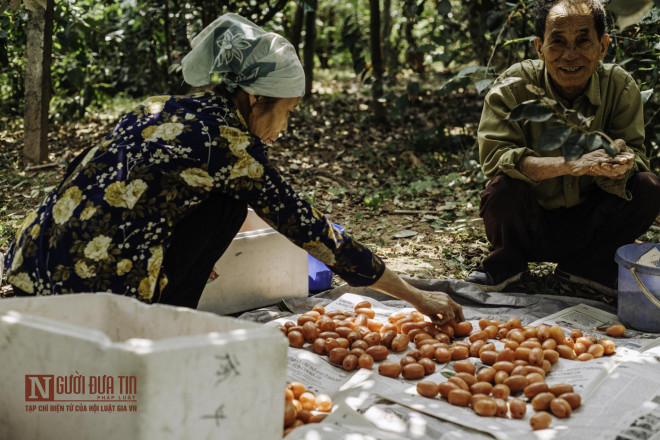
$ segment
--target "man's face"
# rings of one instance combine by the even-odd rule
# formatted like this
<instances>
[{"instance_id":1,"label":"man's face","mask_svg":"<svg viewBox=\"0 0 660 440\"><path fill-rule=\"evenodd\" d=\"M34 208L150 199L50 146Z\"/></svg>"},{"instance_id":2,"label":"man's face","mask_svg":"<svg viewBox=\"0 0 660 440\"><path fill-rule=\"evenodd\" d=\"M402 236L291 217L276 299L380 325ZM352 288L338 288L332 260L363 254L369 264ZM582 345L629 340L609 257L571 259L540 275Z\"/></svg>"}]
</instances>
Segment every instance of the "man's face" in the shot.
<instances>
[{"instance_id":1,"label":"man's face","mask_svg":"<svg viewBox=\"0 0 660 440\"><path fill-rule=\"evenodd\" d=\"M595 28L593 16L586 4L581 4L571 7L562 2L552 7L547 16L543 42L538 36L535 40L535 45L540 59L545 61L546 67L555 87L563 98L573 100L584 90L591 76L596 69L599 61L605 57L609 43L609 37L606 33L599 39Z\"/></svg>"}]
</instances>

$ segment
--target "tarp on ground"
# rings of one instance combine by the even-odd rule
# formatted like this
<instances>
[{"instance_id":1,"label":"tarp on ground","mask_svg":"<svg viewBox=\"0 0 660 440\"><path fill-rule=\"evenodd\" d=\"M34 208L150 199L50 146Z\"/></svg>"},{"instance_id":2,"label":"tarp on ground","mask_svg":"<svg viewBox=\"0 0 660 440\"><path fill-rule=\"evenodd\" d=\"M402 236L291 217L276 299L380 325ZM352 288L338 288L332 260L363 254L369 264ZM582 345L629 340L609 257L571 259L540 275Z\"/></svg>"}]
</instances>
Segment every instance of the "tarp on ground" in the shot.
<instances>
[{"instance_id":1,"label":"tarp on ground","mask_svg":"<svg viewBox=\"0 0 660 440\"><path fill-rule=\"evenodd\" d=\"M512 317L520 318L523 325L578 304L585 304L616 315L616 305L605 303L597 299L569 296L535 294L511 292L485 292L465 281L450 279L443 280L437 279L424 280L404 277L406 281L418 288L423 290L444 292L463 307L465 318L471 320L485 317L491 319L506 320ZM289 315L299 314L312 309L315 304L326 305L348 292L373 298L386 305L393 307L410 307L410 304L369 288L354 287L344 284L337 287L309 297L285 300L284 304L293 312L283 311L278 305L241 314L239 318L263 323Z\"/></svg>"}]
</instances>

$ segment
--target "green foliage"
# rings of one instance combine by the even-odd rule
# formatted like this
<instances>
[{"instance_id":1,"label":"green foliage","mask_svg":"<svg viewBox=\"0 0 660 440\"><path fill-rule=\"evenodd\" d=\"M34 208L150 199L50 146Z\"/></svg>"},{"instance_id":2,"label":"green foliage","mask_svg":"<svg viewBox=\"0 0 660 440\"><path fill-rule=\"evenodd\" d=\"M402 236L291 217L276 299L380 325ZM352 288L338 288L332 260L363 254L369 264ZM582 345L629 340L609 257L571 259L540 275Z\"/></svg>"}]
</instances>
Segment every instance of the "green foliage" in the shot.
<instances>
[{"instance_id":1,"label":"green foliage","mask_svg":"<svg viewBox=\"0 0 660 440\"><path fill-rule=\"evenodd\" d=\"M317 36L315 50L320 67L345 69L348 65L368 87L371 82L372 68L369 41L369 2L365 0L280 0L254 1L166 0L159 2L144 0L110 0L103 2L76 0L55 2L52 75L53 85L52 117L59 120L79 119L89 107L117 95L136 97L161 93L180 93L187 90L181 76L181 59L190 50L189 39L223 12L236 12L244 15L268 29L291 37L296 9L316 10ZM495 85L497 75L516 61L535 57L531 10L532 0L393 0L382 2L381 32L385 69L383 101L390 121L395 123L417 108L417 97L430 90L439 97L473 90L482 95ZM607 60L619 63L631 73L646 94L647 146L655 163L659 162L660 94L650 92L657 89L660 78L660 11L654 7L636 25L611 29L612 43ZM0 111L9 116L23 113L25 48L27 12L22 9L0 12ZM426 151L431 143L445 138L444 126L425 127L415 141L416 147ZM439 89L428 87L436 83L443 84Z\"/></svg>"},{"instance_id":2,"label":"green foliage","mask_svg":"<svg viewBox=\"0 0 660 440\"><path fill-rule=\"evenodd\" d=\"M90 105L99 105L107 98L121 94L136 97L162 93L182 93L186 88L180 75L180 60L190 49L189 39L218 16L226 12L239 12L258 23L273 22L271 26L282 30L283 16L276 20L275 15L288 2L272 0L258 3L252 1L214 2L202 0L167 0L160 2L144 0L111 0L103 2L89 0L55 1L51 76L53 93L51 116L57 120L79 119ZM15 115L22 114L27 13L23 8L15 12L6 11L0 15L0 110Z\"/></svg>"},{"instance_id":3,"label":"green foliage","mask_svg":"<svg viewBox=\"0 0 660 440\"><path fill-rule=\"evenodd\" d=\"M326 0L320 1L316 10L317 14L316 18L317 22L317 37L315 43L315 52L321 68L339 68L343 69L352 64L351 49L345 46L344 35L349 25L359 23L351 4L340 0ZM358 29L352 29L356 36L348 37L357 40L362 38ZM365 56L361 53L362 59L362 66L357 68L360 71L365 68ZM361 47L360 51L366 51L367 47Z\"/></svg>"},{"instance_id":4,"label":"green foliage","mask_svg":"<svg viewBox=\"0 0 660 440\"><path fill-rule=\"evenodd\" d=\"M382 204L392 198L392 194L390 190L380 191L374 191L364 188L360 188L358 192L362 199L363 204L367 207L373 210L376 210L380 208Z\"/></svg>"},{"instance_id":5,"label":"green foliage","mask_svg":"<svg viewBox=\"0 0 660 440\"><path fill-rule=\"evenodd\" d=\"M525 103L519 105L512 110L509 117L509 121L518 121L523 119L535 122L545 122L553 116L553 111L545 106L539 101L533 101Z\"/></svg>"},{"instance_id":6,"label":"green foliage","mask_svg":"<svg viewBox=\"0 0 660 440\"><path fill-rule=\"evenodd\" d=\"M22 113L22 107L25 94L24 89L24 81L22 73L24 68L25 60L23 55L26 42L26 36L25 31L27 16L24 12L12 14L6 12L0 15L0 111L7 114L15 114Z\"/></svg>"},{"instance_id":7,"label":"green foliage","mask_svg":"<svg viewBox=\"0 0 660 440\"><path fill-rule=\"evenodd\" d=\"M651 161L652 169L660 170L660 29L660 10L656 4L656 7L647 12L639 22L623 29L615 28L610 31L611 42L607 60L617 63L626 69L636 80L641 90L644 102L645 128L645 143L647 154Z\"/></svg>"},{"instance_id":8,"label":"green foliage","mask_svg":"<svg viewBox=\"0 0 660 440\"><path fill-rule=\"evenodd\" d=\"M562 126L554 127L547 130L540 136L539 141L538 147L539 151L550 151L555 150L559 148L567 141L571 134L571 130L570 127Z\"/></svg>"},{"instance_id":9,"label":"green foliage","mask_svg":"<svg viewBox=\"0 0 660 440\"><path fill-rule=\"evenodd\" d=\"M9 243L14 237L15 231L19 226L19 222L8 216L8 210L6 206L2 206L0 209L0 248L7 248Z\"/></svg>"},{"instance_id":10,"label":"green foliage","mask_svg":"<svg viewBox=\"0 0 660 440\"><path fill-rule=\"evenodd\" d=\"M534 100L527 101L513 108L509 115L508 120L512 122L522 121L539 122L552 121L560 125L548 129L539 137L538 150L543 151L550 151L561 149L562 156L569 162L577 159L586 152L590 152L602 147L612 157L617 154L610 146L612 140L604 133L597 130L591 131L590 127L593 117L586 117L579 112L565 107L559 102L545 96L544 90L533 85L527 84L526 88L539 97Z\"/></svg>"}]
</instances>

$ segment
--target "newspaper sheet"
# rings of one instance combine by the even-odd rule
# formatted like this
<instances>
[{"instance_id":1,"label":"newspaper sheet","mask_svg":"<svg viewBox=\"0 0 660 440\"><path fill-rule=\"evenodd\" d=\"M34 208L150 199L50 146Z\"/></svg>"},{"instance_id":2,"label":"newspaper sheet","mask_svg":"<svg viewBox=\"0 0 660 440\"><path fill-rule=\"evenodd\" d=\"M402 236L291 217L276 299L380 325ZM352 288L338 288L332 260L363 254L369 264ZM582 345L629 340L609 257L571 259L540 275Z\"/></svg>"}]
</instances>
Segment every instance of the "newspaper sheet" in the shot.
<instances>
[{"instance_id":1,"label":"newspaper sheet","mask_svg":"<svg viewBox=\"0 0 660 440\"><path fill-rule=\"evenodd\" d=\"M566 309L533 322L534 326L544 323L552 325L558 325L564 328L568 336L570 333L571 329L578 329L587 334L592 334L599 338L606 337L605 330L608 326L619 323L617 316L609 313L586 305L581 304ZM616 340L617 348L617 355L627 354L631 350L637 352L641 352L647 349L660 344L660 339L658 334L641 332L631 329L627 329L623 337Z\"/></svg>"},{"instance_id":2,"label":"newspaper sheet","mask_svg":"<svg viewBox=\"0 0 660 440\"><path fill-rule=\"evenodd\" d=\"M303 382L312 392L332 395L334 404L333 413L317 426L307 426L295 429L286 439L396 439L400 438L413 439L493 438L502 439L584 439L586 434L595 439L660 439L660 340L657 335L628 330L623 338L615 339L617 350L615 355L585 362L561 359L546 377L547 384L564 382L571 384L582 398L583 405L567 419L553 418L551 430L531 431L529 420L534 413L529 402L525 418L518 420L509 418L481 417L468 408L453 406L441 397L429 399L416 394L416 381L379 376L376 364L372 370L357 370L349 372L329 363L327 356L318 356L307 345L301 349L290 348L287 380ZM580 329L586 334L605 337L604 328L616 322L616 316L585 305L577 305L536 321L532 325L543 323L562 326L568 335L571 329ZM339 310L351 311L362 300L370 301L378 319L385 322L389 315L402 309L386 306L368 297L347 293L324 307L326 311ZM436 371L422 380L439 383L447 380L453 372L453 362L436 365ZM398 362L405 353L389 353L388 360ZM276 324L297 320L297 315L272 321ZM484 365L476 358L468 358L478 369ZM472 326L479 328L475 320Z\"/></svg>"}]
</instances>

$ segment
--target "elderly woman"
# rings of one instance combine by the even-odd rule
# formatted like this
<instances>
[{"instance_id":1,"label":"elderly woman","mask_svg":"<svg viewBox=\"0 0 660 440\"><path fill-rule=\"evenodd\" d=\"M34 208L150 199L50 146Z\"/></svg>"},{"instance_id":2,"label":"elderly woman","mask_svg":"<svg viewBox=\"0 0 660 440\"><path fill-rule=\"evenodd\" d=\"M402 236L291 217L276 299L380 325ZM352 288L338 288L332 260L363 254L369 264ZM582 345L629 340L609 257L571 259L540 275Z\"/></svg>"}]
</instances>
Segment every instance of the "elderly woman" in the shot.
<instances>
[{"instance_id":1,"label":"elderly woman","mask_svg":"<svg viewBox=\"0 0 660 440\"><path fill-rule=\"evenodd\" d=\"M267 147L286 129L288 116L296 107L305 90L303 69L291 44L279 35L268 33L237 14L225 14L202 31L192 42L192 51L182 60L184 80L192 86L208 86L214 76L220 80L211 91L185 96L159 96L151 98L121 120L117 127L99 144L80 154L61 184L36 211L27 216L5 258L9 281L18 295L43 295L103 291L135 297L141 300L195 308L213 266L241 227L249 204L267 223L331 268L352 286L368 286L406 301L439 322L463 318L461 308L444 293L420 291L403 281L366 247L332 225L325 216L299 197L268 162Z\"/></svg>"}]
</instances>

